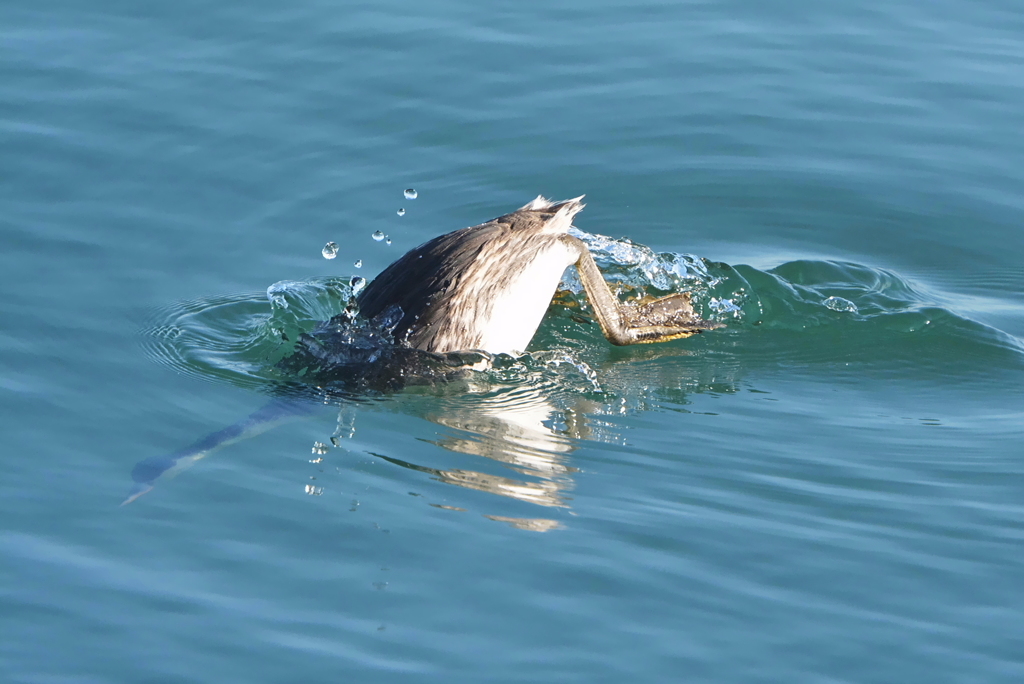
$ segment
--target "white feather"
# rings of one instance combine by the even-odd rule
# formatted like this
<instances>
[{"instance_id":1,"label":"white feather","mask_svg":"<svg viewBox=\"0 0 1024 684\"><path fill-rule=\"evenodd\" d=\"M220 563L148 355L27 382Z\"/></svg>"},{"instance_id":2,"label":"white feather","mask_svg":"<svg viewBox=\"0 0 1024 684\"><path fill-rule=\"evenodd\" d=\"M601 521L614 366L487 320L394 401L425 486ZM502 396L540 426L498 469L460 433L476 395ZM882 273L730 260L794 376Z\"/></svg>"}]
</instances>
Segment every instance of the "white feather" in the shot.
<instances>
[{"instance_id":1,"label":"white feather","mask_svg":"<svg viewBox=\"0 0 1024 684\"><path fill-rule=\"evenodd\" d=\"M483 325L481 348L493 354L504 353L514 355L523 353L535 334L548 307L566 268L576 262L579 256L570 246L560 241L552 241L551 245L538 253L532 261L524 266L517 277L499 293L492 303L489 319Z\"/></svg>"}]
</instances>

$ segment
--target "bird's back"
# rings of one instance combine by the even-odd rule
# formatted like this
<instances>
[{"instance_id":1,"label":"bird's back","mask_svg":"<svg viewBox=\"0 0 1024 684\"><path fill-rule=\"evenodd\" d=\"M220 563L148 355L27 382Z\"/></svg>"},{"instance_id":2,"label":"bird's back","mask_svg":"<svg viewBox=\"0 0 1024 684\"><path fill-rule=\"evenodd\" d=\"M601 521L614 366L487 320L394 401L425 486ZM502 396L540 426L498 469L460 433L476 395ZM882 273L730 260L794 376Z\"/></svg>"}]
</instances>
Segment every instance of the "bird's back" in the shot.
<instances>
[{"instance_id":1,"label":"bird's back","mask_svg":"<svg viewBox=\"0 0 1024 684\"><path fill-rule=\"evenodd\" d=\"M584 207L579 198L555 204L540 197L523 208L480 225L459 230L437 237L409 252L388 267L359 296L360 313L371 319L393 304L401 308L403 316L394 330L396 339L404 340L417 349L438 352L478 349L493 353L521 353L527 347L546 311L565 268L575 262L579 253L564 239L574 215Z\"/></svg>"}]
</instances>

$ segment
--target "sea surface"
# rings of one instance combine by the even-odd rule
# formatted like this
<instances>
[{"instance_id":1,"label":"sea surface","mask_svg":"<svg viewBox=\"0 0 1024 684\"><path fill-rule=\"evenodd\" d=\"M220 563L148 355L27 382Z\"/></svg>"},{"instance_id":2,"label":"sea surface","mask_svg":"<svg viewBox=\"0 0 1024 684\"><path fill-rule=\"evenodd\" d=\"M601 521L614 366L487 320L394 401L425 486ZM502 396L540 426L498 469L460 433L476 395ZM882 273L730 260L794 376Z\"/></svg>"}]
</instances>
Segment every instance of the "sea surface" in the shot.
<instances>
[{"instance_id":1,"label":"sea surface","mask_svg":"<svg viewBox=\"0 0 1024 684\"><path fill-rule=\"evenodd\" d=\"M1010 0L515 2L42 2L8 1L0 6L0 683L581 682L1018 683L1024 678L1024 6ZM725 327L669 344L614 348L604 340L571 272L527 354L465 378L390 391L321 392L307 383L302 410L278 415L273 428L197 459L176 457L192 443L260 411L297 380L280 366L297 334L340 312L363 280L427 238L514 210L539 194L556 199L587 195L575 224L624 298L689 290L700 313ZM152 490L123 506L142 475Z\"/></svg>"}]
</instances>

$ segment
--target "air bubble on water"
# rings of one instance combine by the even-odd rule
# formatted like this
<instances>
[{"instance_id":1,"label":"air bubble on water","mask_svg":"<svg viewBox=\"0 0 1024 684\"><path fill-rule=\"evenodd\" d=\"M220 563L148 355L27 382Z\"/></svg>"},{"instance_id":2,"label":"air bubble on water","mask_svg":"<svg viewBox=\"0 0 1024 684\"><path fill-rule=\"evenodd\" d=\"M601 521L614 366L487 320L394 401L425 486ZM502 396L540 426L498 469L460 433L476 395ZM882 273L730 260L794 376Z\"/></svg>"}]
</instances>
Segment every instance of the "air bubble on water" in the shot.
<instances>
[{"instance_id":1,"label":"air bubble on water","mask_svg":"<svg viewBox=\"0 0 1024 684\"><path fill-rule=\"evenodd\" d=\"M366 283L366 279L360 276L353 276L350 281L350 285L351 291L353 296L357 294L365 287Z\"/></svg>"},{"instance_id":2,"label":"air bubble on water","mask_svg":"<svg viewBox=\"0 0 1024 684\"><path fill-rule=\"evenodd\" d=\"M355 426L356 412L349 404L344 404L339 411L337 419L337 426L330 439L332 443L335 447L341 447L341 441L345 439L351 439L355 434L356 430Z\"/></svg>"},{"instance_id":3,"label":"air bubble on water","mask_svg":"<svg viewBox=\"0 0 1024 684\"><path fill-rule=\"evenodd\" d=\"M858 313L858 307L852 302L843 298L834 296L830 296L822 302L824 306L834 311L850 313Z\"/></svg>"},{"instance_id":4,"label":"air bubble on water","mask_svg":"<svg viewBox=\"0 0 1024 684\"><path fill-rule=\"evenodd\" d=\"M308 484L305 487L305 493L312 496L318 496L322 495L323 491L323 487L319 487Z\"/></svg>"},{"instance_id":5,"label":"air bubble on water","mask_svg":"<svg viewBox=\"0 0 1024 684\"><path fill-rule=\"evenodd\" d=\"M371 236L374 241L380 242L385 239L385 235L381 230L377 230Z\"/></svg>"},{"instance_id":6,"label":"air bubble on water","mask_svg":"<svg viewBox=\"0 0 1024 684\"><path fill-rule=\"evenodd\" d=\"M312 454L317 455L322 455L327 453L329 449L328 445L319 441L315 441L312 447Z\"/></svg>"},{"instance_id":7,"label":"air bubble on water","mask_svg":"<svg viewBox=\"0 0 1024 684\"><path fill-rule=\"evenodd\" d=\"M404 192L404 196L406 199L413 200L417 198L418 194L416 190L412 188L407 188Z\"/></svg>"},{"instance_id":8,"label":"air bubble on water","mask_svg":"<svg viewBox=\"0 0 1024 684\"><path fill-rule=\"evenodd\" d=\"M333 259L337 256L338 252L338 247L337 243L333 242L329 242L322 248L322 254L325 259Z\"/></svg>"},{"instance_id":9,"label":"air bubble on water","mask_svg":"<svg viewBox=\"0 0 1024 684\"><path fill-rule=\"evenodd\" d=\"M403 208L399 208L396 213L397 213L398 216L404 216L406 212L407 211Z\"/></svg>"},{"instance_id":10,"label":"air bubble on water","mask_svg":"<svg viewBox=\"0 0 1024 684\"><path fill-rule=\"evenodd\" d=\"M390 237L386 237L385 242L386 245L388 245L392 244L392 241Z\"/></svg>"},{"instance_id":11,"label":"air bubble on water","mask_svg":"<svg viewBox=\"0 0 1024 684\"><path fill-rule=\"evenodd\" d=\"M361 268L363 264L363 263L361 259L357 259L354 263L354 267L357 268Z\"/></svg>"}]
</instances>

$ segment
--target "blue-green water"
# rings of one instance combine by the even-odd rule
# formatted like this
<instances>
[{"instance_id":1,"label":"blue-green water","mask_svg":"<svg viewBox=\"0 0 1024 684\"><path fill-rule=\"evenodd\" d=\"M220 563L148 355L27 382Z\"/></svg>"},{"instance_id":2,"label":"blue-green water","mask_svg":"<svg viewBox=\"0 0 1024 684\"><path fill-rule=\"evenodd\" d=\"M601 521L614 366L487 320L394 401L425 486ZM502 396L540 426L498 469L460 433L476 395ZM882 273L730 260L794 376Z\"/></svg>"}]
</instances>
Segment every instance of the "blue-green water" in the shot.
<instances>
[{"instance_id":1,"label":"blue-green water","mask_svg":"<svg viewBox=\"0 0 1024 684\"><path fill-rule=\"evenodd\" d=\"M1018 682L1024 680L1024 340L1024 11L1008 1L765 3L709 3L164 3L7 3L0 7L0 422L4 473L0 483L0 680L7 682L190 682L397 681ZM629 262L619 242L604 242L604 265L633 286L696 287L700 306L728 326L687 341L612 349L567 294L554 306L527 359L465 382L330 405L203 459L124 508L135 462L167 455L265 405L274 323L302 324L342 304L350 275L369 277L426 238L518 208L539 193L556 198L588 194L579 229L648 246L663 257ZM263 293L278 281L292 281L287 315ZM706 271L688 281L670 268L686 253ZM328 240L341 246L334 261L320 255Z\"/></svg>"}]
</instances>

